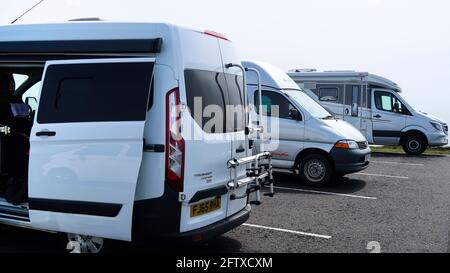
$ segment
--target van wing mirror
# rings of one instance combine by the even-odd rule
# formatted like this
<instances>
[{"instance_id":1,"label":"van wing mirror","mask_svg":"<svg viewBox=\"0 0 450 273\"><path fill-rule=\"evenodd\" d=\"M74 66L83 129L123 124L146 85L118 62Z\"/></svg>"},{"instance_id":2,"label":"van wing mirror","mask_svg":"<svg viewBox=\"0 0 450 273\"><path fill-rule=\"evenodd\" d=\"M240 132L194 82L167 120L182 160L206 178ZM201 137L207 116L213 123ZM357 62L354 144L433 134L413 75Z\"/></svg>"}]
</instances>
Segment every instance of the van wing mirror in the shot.
<instances>
[{"instance_id":1,"label":"van wing mirror","mask_svg":"<svg viewBox=\"0 0 450 273\"><path fill-rule=\"evenodd\" d=\"M302 121L302 116L300 112L296 109L291 109L289 112L289 116L294 120L298 121Z\"/></svg>"}]
</instances>

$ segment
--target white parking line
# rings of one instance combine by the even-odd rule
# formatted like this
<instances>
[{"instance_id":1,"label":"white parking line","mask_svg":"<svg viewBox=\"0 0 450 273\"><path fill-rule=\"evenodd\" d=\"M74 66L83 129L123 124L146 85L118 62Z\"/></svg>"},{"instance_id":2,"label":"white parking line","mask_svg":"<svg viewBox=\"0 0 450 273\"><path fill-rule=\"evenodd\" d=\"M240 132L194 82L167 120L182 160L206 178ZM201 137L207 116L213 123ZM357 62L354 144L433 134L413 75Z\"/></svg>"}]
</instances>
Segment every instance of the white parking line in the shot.
<instances>
[{"instance_id":1,"label":"white parking line","mask_svg":"<svg viewBox=\"0 0 450 273\"><path fill-rule=\"evenodd\" d=\"M315 234L311 233L302 232L284 229L257 225L249 224L243 224L243 226L244 226L261 229L275 231L288 233L298 235L312 237L320 238L325 239L329 239L333 238L331 236Z\"/></svg>"},{"instance_id":2,"label":"white parking line","mask_svg":"<svg viewBox=\"0 0 450 273\"><path fill-rule=\"evenodd\" d=\"M370 200L377 200L377 198L373 197L371 197L356 195L345 194L329 192L320 191L308 190L294 188L290 188L284 187L274 186L275 189L279 189L283 190L294 191L300 192L311 193L321 194L338 196L345 197L356 198Z\"/></svg>"},{"instance_id":3,"label":"white parking line","mask_svg":"<svg viewBox=\"0 0 450 273\"><path fill-rule=\"evenodd\" d=\"M366 176L383 177L388 178L403 179L406 180L410 178L408 177L401 176L385 175L380 174L364 173L355 173L351 175L355 175Z\"/></svg>"},{"instance_id":4,"label":"white parking line","mask_svg":"<svg viewBox=\"0 0 450 273\"><path fill-rule=\"evenodd\" d=\"M386 164L399 165L416 166L425 166L425 164L406 163L397 162L383 161L371 161L371 163Z\"/></svg>"}]
</instances>

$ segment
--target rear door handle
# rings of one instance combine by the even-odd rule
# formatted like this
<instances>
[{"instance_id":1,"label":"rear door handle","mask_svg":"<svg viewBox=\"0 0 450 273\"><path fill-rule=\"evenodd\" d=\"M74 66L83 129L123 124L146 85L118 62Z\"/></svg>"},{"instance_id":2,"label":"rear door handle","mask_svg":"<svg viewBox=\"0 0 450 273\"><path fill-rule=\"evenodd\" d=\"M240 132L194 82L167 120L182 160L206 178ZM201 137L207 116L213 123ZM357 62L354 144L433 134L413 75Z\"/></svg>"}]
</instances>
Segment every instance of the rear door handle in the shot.
<instances>
[{"instance_id":1,"label":"rear door handle","mask_svg":"<svg viewBox=\"0 0 450 273\"><path fill-rule=\"evenodd\" d=\"M383 116L379 115L375 115L374 118L381 118Z\"/></svg>"},{"instance_id":2,"label":"rear door handle","mask_svg":"<svg viewBox=\"0 0 450 273\"><path fill-rule=\"evenodd\" d=\"M37 131L36 136L40 137L42 136L46 136L51 137L56 136L56 132L52 131L40 131L42 132L38 132Z\"/></svg>"}]
</instances>

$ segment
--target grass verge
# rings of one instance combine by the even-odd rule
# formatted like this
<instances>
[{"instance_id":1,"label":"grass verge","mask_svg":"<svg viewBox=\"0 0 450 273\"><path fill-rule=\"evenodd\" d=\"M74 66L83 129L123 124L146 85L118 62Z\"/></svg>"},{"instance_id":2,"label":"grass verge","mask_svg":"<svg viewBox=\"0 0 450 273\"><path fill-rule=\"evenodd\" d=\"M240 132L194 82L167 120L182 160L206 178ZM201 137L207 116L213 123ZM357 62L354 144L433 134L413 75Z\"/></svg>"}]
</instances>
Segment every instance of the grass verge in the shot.
<instances>
[{"instance_id":1,"label":"grass verge","mask_svg":"<svg viewBox=\"0 0 450 273\"><path fill-rule=\"evenodd\" d=\"M372 152L385 153L401 153L405 154L401 146L371 146ZM450 147L439 147L437 148L430 148L426 150L424 154L433 155L450 155Z\"/></svg>"}]
</instances>

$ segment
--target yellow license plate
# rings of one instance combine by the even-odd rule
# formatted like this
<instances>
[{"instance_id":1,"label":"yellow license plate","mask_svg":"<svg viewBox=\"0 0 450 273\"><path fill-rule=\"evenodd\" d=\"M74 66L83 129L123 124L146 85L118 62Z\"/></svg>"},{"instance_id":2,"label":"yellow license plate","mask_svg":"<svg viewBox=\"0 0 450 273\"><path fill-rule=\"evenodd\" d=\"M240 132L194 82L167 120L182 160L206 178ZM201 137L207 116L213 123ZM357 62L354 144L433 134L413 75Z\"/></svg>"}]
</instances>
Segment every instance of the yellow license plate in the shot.
<instances>
[{"instance_id":1,"label":"yellow license plate","mask_svg":"<svg viewBox=\"0 0 450 273\"><path fill-rule=\"evenodd\" d=\"M191 217L196 217L204 215L220 209L221 207L221 198L219 197L214 199L197 204L191 206Z\"/></svg>"}]
</instances>

